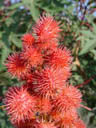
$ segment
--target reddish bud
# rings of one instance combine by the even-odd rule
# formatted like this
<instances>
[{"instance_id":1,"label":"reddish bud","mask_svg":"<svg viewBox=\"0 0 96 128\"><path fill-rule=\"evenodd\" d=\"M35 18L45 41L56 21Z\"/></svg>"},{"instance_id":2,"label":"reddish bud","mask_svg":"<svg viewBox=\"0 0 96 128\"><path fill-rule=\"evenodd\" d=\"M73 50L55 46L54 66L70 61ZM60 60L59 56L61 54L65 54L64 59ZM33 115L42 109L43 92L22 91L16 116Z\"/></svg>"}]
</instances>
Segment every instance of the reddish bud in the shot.
<instances>
[{"instance_id":1,"label":"reddish bud","mask_svg":"<svg viewBox=\"0 0 96 128\"><path fill-rule=\"evenodd\" d=\"M40 18L35 26L34 28L33 26L33 29L36 35L37 35L38 41L39 42L46 43L57 42L58 41L59 33L61 30L59 27L59 22L57 22L52 18L54 17L48 16L44 16Z\"/></svg>"},{"instance_id":2,"label":"reddish bud","mask_svg":"<svg viewBox=\"0 0 96 128\"><path fill-rule=\"evenodd\" d=\"M7 111L8 115L10 115L10 119L13 124L18 124L22 121L30 120L30 119L34 117L34 113L36 101L36 98L32 96L28 93L27 88L26 86L22 86L21 88L17 87L13 87L9 88L9 89L6 94L4 102L5 102L5 107Z\"/></svg>"},{"instance_id":3,"label":"reddish bud","mask_svg":"<svg viewBox=\"0 0 96 128\"><path fill-rule=\"evenodd\" d=\"M8 60L6 66L8 68L8 72L9 72L13 75L11 76L15 76L20 77L28 71L27 66L25 63L24 59L21 58L20 54L15 53L7 58L9 59Z\"/></svg>"},{"instance_id":4,"label":"reddish bud","mask_svg":"<svg viewBox=\"0 0 96 128\"><path fill-rule=\"evenodd\" d=\"M32 46L35 41L34 36L33 38L32 34L25 34L22 38L23 43L23 47L30 46Z\"/></svg>"}]
</instances>

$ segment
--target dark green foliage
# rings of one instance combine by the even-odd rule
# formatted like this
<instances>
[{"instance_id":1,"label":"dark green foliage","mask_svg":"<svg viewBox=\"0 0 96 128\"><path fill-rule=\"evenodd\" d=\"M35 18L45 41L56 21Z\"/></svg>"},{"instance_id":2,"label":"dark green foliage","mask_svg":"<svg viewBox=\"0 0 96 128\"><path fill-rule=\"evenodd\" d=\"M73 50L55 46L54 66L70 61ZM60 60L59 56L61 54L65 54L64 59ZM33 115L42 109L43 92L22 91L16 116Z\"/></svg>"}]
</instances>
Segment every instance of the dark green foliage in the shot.
<instances>
[{"instance_id":1,"label":"dark green foliage","mask_svg":"<svg viewBox=\"0 0 96 128\"><path fill-rule=\"evenodd\" d=\"M22 46L21 41L21 39L22 35L28 32L32 32L32 25L36 22L40 15L44 12L48 13L53 16L56 20L61 21L62 27L63 30L61 34L60 43L66 46L70 49L71 49L73 57L72 76L70 80L71 85L72 84L77 85L82 83L88 79L94 76L94 79L90 82L82 87L81 90L84 96L83 98L84 100L84 105L89 106L87 107L92 108L92 111L88 111L83 109L79 110L81 118L85 121L88 126L88 128L96 128L96 74L96 17L92 14L95 12L96 8L96 2L93 1L95 0L89 0L87 3L86 0L32 0L22 0L22 2L20 2L12 4L11 3L4 5L4 1L7 1L5 0L0 0L0 106L2 106L3 104L2 99L4 96L5 92L8 88L9 86L18 85L19 85L18 81L14 78L10 78L12 77L6 72L6 68L4 65L9 54L12 54L13 52L20 51ZM0 128L12 128L12 127L5 113L4 108L0 107Z\"/></svg>"}]
</instances>

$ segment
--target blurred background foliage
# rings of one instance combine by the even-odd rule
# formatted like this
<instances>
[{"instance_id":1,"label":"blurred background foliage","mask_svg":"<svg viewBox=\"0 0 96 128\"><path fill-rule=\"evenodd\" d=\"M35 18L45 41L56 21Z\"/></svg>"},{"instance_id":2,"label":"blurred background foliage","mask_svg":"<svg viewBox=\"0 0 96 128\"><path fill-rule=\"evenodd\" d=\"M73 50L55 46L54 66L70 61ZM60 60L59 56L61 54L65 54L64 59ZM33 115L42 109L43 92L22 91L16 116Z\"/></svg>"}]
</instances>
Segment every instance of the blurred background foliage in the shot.
<instances>
[{"instance_id":1,"label":"blurred background foliage","mask_svg":"<svg viewBox=\"0 0 96 128\"><path fill-rule=\"evenodd\" d=\"M74 85L78 85L84 82L85 82L85 85L81 86L80 88L84 96L83 95L84 105L85 105L92 109L92 111L89 111L84 109L80 109L79 112L81 117L87 125L88 128L96 128L96 77L95 79L96 73L96 1L94 0L21 0L0 0L0 128L13 128L8 120L8 119L2 106L3 104L3 99L5 92L8 88L9 86L18 85L19 85L18 80L14 79L16 78L11 78L11 76L6 72L6 68L4 65L9 54L11 54L14 52L20 51L22 46L21 39L22 35L29 32L32 32L32 27L42 13L48 13L53 16L57 20L61 22L62 26L62 30L63 30L61 34L60 41L61 44L68 47L72 52L73 57L72 76L70 80L70 83ZM86 80L89 80L90 82L86 82Z\"/></svg>"}]
</instances>

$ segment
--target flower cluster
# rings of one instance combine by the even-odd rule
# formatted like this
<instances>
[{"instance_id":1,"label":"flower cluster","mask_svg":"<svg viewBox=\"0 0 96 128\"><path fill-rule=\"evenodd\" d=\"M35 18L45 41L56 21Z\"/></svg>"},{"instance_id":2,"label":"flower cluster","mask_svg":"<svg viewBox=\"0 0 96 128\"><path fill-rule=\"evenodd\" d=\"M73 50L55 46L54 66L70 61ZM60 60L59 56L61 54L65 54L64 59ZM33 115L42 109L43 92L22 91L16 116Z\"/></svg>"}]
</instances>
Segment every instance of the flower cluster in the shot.
<instances>
[{"instance_id":1,"label":"flower cluster","mask_svg":"<svg viewBox=\"0 0 96 128\"><path fill-rule=\"evenodd\" d=\"M71 70L72 58L70 50L69 50L65 47L61 47L58 45L58 41L60 36L60 23L54 20L53 17L44 15L37 21L36 25L34 25L32 34L25 34L22 38L22 51L19 53L13 53L15 54L9 56L6 65L7 69L8 67L8 71L12 76L13 77L17 77L19 81L24 81L22 86L18 87L16 86L10 87L6 93L4 101L5 105L5 108L10 118L11 123L17 128L86 128L86 127L82 120L81 121L78 115L77 110L77 109L83 106L81 103L82 101L82 95L79 89L71 85L70 85L68 81L71 75Z\"/></svg>"}]
</instances>

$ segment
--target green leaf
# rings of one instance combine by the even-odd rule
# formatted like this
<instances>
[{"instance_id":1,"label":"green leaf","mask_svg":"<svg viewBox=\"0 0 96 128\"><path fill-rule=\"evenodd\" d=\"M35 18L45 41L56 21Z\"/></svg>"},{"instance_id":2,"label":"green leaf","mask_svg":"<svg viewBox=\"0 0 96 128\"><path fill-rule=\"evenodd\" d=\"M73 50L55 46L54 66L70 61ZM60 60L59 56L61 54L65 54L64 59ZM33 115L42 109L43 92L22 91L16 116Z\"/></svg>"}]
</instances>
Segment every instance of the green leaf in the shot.
<instances>
[{"instance_id":1,"label":"green leaf","mask_svg":"<svg viewBox=\"0 0 96 128\"><path fill-rule=\"evenodd\" d=\"M10 52L10 51L7 47L3 47L2 52L1 60L1 64L4 64L4 62L8 56L8 55Z\"/></svg>"},{"instance_id":2,"label":"green leaf","mask_svg":"<svg viewBox=\"0 0 96 128\"><path fill-rule=\"evenodd\" d=\"M79 54L80 55L82 55L89 52L89 51L94 49L96 46L96 26L94 23L93 26L93 31L87 30L81 30L82 36L78 38L82 41L81 42L81 45L82 49ZM82 39L80 39L80 38L81 38Z\"/></svg>"},{"instance_id":3,"label":"green leaf","mask_svg":"<svg viewBox=\"0 0 96 128\"><path fill-rule=\"evenodd\" d=\"M30 11L32 16L35 21L37 21L37 19L38 19L40 14L39 13L38 7L36 8L34 1L35 0L31 0L33 1L30 6Z\"/></svg>"},{"instance_id":4,"label":"green leaf","mask_svg":"<svg viewBox=\"0 0 96 128\"><path fill-rule=\"evenodd\" d=\"M83 36L85 36L87 38L94 38L95 37L93 33L92 32L88 30L83 30L85 31L82 31Z\"/></svg>"},{"instance_id":5,"label":"green leaf","mask_svg":"<svg viewBox=\"0 0 96 128\"><path fill-rule=\"evenodd\" d=\"M37 6L36 5L36 1L35 0L31 0L27 1L28 0L24 0L22 1L25 6L27 5L29 7L32 18L33 16L34 21L37 21L38 17L39 17L40 13Z\"/></svg>"},{"instance_id":6,"label":"green leaf","mask_svg":"<svg viewBox=\"0 0 96 128\"><path fill-rule=\"evenodd\" d=\"M13 44L19 48L23 47L22 46L21 40L18 38L17 39L17 35L13 33L11 33L10 36L10 40Z\"/></svg>"},{"instance_id":7,"label":"green leaf","mask_svg":"<svg viewBox=\"0 0 96 128\"><path fill-rule=\"evenodd\" d=\"M3 33L1 39L2 39L1 42L3 45L3 46L8 48L9 49L10 48L9 41L9 36L7 34Z\"/></svg>"},{"instance_id":8,"label":"green leaf","mask_svg":"<svg viewBox=\"0 0 96 128\"><path fill-rule=\"evenodd\" d=\"M91 50L96 47L96 40L92 41L92 42L89 40L87 40L87 41L83 47L84 48L80 51L79 55L82 55L89 52Z\"/></svg>"}]
</instances>

